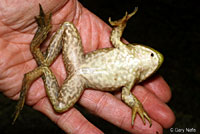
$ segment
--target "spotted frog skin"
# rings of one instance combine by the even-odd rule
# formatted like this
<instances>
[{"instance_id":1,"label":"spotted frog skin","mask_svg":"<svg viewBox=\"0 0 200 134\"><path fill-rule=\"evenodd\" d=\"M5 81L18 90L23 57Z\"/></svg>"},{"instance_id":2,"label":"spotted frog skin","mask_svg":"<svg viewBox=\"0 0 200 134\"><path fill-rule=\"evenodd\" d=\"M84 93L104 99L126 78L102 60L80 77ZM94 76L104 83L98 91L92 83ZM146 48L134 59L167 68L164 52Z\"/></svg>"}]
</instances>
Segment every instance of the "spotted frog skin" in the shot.
<instances>
[{"instance_id":1,"label":"spotted frog skin","mask_svg":"<svg viewBox=\"0 0 200 134\"><path fill-rule=\"evenodd\" d=\"M158 51L146 46L138 44L125 44L120 40L123 31L129 18L137 12L137 8L130 14L126 13L124 17L117 21L113 21L109 18L110 24L114 27L112 31L110 39L114 47L115 48L106 48L97 50L87 54L84 54L80 36L75 26L70 22L64 22L52 38L46 52L42 53L39 48L41 43L43 42L51 28L50 19L51 21L51 15L45 15L40 5L40 16L36 18L38 29L31 43L31 51L38 65L38 67L24 76L20 97L16 109L15 117L13 123L17 118L21 110L22 110L27 92L31 85L38 77L42 76L45 86L47 94L53 107L56 112L62 112L66 111L74 105L79 99L85 88L91 88L103 91L114 91L120 88L122 89L122 99L128 106L132 108L132 126L136 115L138 112L145 125L145 117L151 126L151 120L144 110L142 105L138 99L131 93L131 89L138 83L146 79L159 68L163 61L163 56ZM57 80L49 67L54 61L60 53L62 50L62 55L64 64L68 75L61 87L59 87Z\"/></svg>"}]
</instances>

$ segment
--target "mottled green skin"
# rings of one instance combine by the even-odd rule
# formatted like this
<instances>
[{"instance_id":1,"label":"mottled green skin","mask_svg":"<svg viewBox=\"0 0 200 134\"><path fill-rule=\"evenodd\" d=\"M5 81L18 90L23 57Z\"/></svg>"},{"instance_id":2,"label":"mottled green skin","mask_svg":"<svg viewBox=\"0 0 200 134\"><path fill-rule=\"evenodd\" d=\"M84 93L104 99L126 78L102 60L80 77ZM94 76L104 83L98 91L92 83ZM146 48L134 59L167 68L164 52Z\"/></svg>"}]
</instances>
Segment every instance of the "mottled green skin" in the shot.
<instances>
[{"instance_id":1,"label":"mottled green skin","mask_svg":"<svg viewBox=\"0 0 200 134\"><path fill-rule=\"evenodd\" d=\"M134 85L144 80L156 71L162 63L163 59L162 55L154 49L138 44L137 45L125 44L120 41L121 36L127 21L131 16L135 14L137 10L134 10L134 12L128 15L127 13L121 20L115 21L108 20L114 26L110 38L114 48L110 48L100 49L84 55L80 36L75 26L69 22L65 22L56 33L52 39L46 53L42 54L39 49L40 44L44 38L36 35L43 33L48 33L50 25L49 21L50 19L41 12L40 16L37 20L39 27L35 37L32 41L36 40L36 43L31 44L31 50L39 66L39 67L31 72L26 74L23 83L21 94L25 94L33 81L42 75L48 96L56 112L63 112L67 110L75 104L83 92L85 88L92 88L104 91L113 91L122 87L122 99L127 105L131 107L133 111L132 120L132 126L137 112L138 112L145 123L144 117L147 118L151 126L151 121L138 99L130 92ZM59 87L56 78L49 67L58 55L62 50L64 64L68 75L61 87ZM25 95L21 95L17 111L16 118L20 110L23 106L22 105ZM41 23L43 21L46 23Z\"/></svg>"}]
</instances>

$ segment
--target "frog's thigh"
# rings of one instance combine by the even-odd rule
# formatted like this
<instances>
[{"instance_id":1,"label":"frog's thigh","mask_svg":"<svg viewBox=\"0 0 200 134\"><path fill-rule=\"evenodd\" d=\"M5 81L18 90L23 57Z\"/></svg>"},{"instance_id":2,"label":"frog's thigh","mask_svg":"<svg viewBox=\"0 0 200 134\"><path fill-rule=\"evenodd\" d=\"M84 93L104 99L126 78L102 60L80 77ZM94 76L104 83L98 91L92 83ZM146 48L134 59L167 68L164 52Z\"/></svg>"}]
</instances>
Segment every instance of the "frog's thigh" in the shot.
<instances>
[{"instance_id":1,"label":"frog's thigh","mask_svg":"<svg viewBox=\"0 0 200 134\"><path fill-rule=\"evenodd\" d=\"M75 74L73 75L68 76L68 77L64 82L58 95L57 104L54 105L54 109L58 112L63 112L67 110L73 106L78 100L83 92L85 87L85 79L84 79L80 76Z\"/></svg>"},{"instance_id":2,"label":"frog's thigh","mask_svg":"<svg viewBox=\"0 0 200 134\"><path fill-rule=\"evenodd\" d=\"M47 66L51 65L56 58L59 54L62 48L62 40L63 34L66 28L67 27L63 24L53 36L51 39L50 43L45 54L46 56L45 60L47 64Z\"/></svg>"},{"instance_id":3,"label":"frog's thigh","mask_svg":"<svg viewBox=\"0 0 200 134\"><path fill-rule=\"evenodd\" d=\"M84 87L84 82L82 81L83 79L77 75L71 75L66 78L61 88L59 86L57 80L55 76L52 72L48 67L43 67L44 71L44 75L42 77L44 81L47 94L54 109L58 112L63 112L67 110L74 105L79 98L83 91Z\"/></svg>"},{"instance_id":4,"label":"frog's thigh","mask_svg":"<svg viewBox=\"0 0 200 134\"><path fill-rule=\"evenodd\" d=\"M52 38L50 42L50 44L47 50L46 57L46 61L47 65L53 64L52 63L58 55L60 52L62 48L63 54L64 63L67 64L72 64L68 62L71 62L75 63L78 62L78 63L81 61L73 61L73 60L78 58L78 59L82 60L84 54L83 51L81 40L79 33L75 26L72 23L68 22L64 22ZM76 57L76 58L73 57L77 56Z\"/></svg>"},{"instance_id":5,"label":"frog's thigh","mask_svg":"<svg viewBox=\"0 0 200 134\"><path fill-rule=\"evenodd\" d=\"M48 97L49 98L51 103L53 104L51 105L56 105L57 103L58 94L60 89L59 85L58 84L57 80L55 76L52 72L48 67L43 67L44 72L44 76L43 74L42 78L44 82L44 84Z\"/></svg>"}]
</instances>

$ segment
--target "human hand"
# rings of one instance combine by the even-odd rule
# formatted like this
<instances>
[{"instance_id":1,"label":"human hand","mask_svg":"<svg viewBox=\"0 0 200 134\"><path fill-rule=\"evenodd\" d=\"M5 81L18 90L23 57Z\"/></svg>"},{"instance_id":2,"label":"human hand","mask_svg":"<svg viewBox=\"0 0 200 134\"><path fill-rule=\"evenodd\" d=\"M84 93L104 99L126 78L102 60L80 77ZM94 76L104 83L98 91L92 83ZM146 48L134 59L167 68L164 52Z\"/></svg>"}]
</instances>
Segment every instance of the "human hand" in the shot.
<instances>
[{"instance_id":1,"label":"human hand","mask_svg":"<svg viewBox=\"0 0 200 134\"><path fill-rule=\"evenodd\" d=\"M24 74L32 70L36 67L36 63L31 54L30 49L30 43L37 28L34 17L39 14L39 9L38 2L34 1L27 3L24 0L23 3L18 1L16 2L7 3L3 0L1 0L0 3L0 60L0 90L7 96L12 99L18 99L22 81ZM133 92L143 104L146 111L152 119L153 124L150 129L148 124L144 126L141 118L137 115L135 122L134 127L131 126L131 109L119 99L120 97L120 93L115 95L115 96L109 93L87 89L78 102L85 107L93 113L118 126L132 133L153 133L157 132L162 133L162 127L166 128L171 126L175 120L173 113L165 103L169 100L171 96L169 87L163 79L159 76L158 76L146 82L141 86L136 86ZM42 0L40 2L46 12L53 12L52 23L54 33L61 23L65 21L72 21L78 29L80 33L85 52L89 52L99 48L112 47L109 40L111 28L97 17L90 12L75 0L68 0L70 1L63 0L47 2ZM37 79L33 84L29 90L26 103L32 106L46 115L66 132L77 133L103 133L83 117L77 109L73 108L62 114L55 113L50 104L45 92L42 79ZM66 74L61 57L61 55L53 64L51 68L56 76L59 83L63 83L62 82L66 76ZM44 43L44 48L48 45L48 41Z\"/></svg>"}]
</instances>

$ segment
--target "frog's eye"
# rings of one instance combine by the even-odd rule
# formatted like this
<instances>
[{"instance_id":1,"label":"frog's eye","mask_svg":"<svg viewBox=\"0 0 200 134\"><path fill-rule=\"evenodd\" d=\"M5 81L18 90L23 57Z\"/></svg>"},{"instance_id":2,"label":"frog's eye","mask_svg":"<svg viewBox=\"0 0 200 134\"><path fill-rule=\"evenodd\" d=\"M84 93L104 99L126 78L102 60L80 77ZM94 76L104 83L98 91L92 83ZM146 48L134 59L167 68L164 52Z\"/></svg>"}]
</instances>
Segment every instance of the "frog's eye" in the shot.
<instances>
[{"instance_id":1,"label":"frog's eye","mask_svg":"<svg viewBox=\"0 0 200 134\"><path fill-rule=\"evenodd\" d=\"M151 53L151 57L154 57L154 55L155 54Z\"/></svg>"}]
</instances>

